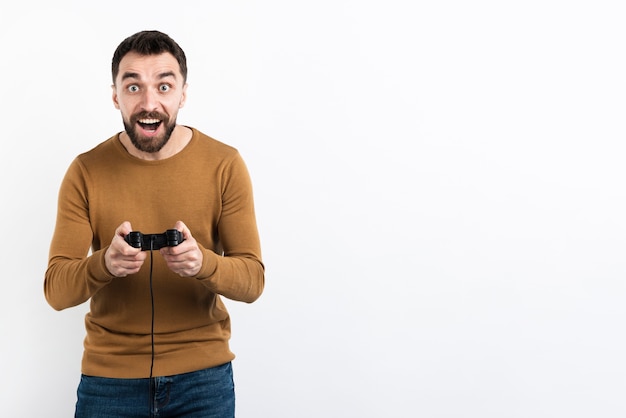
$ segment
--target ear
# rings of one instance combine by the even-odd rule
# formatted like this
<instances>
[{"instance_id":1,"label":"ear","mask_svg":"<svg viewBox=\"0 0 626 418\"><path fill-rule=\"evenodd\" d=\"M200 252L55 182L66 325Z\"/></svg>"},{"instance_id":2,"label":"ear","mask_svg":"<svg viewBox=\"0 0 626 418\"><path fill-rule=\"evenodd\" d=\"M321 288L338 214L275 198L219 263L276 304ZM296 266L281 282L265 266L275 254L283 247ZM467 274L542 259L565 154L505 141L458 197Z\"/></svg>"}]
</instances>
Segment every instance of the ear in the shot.
<instances>
[{"instance_id":1,"label":"ear","mask_svg":"<svg viewBox=\"0 0 626 418\"><path fill-rule=\"evenodd\" d=\"M188 85L186 82L183 87L183 92L181 96L181 99L179 104L179 108L183 108L185 104L187 96L187 89Z\"/></svg>"},{"instance_id":2,"label":"ear","mask_svg":"<svg viewBox=\"0 0 626 418\"><path fill-rule=\"evenodd\" d=\"M116 90L116 86L114 85L111 86L112 90L112 98L115 108L119 110L120 109L118 100L118 96Z\"/></svg>"}]
</instances>

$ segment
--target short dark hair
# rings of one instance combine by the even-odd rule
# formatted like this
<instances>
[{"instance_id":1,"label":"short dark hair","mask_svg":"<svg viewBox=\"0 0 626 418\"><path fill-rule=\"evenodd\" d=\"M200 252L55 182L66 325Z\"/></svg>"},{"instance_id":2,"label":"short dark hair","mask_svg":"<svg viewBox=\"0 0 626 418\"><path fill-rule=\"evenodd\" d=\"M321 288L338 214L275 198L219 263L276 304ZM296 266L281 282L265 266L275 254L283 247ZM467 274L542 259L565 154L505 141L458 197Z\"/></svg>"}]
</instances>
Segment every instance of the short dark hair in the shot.
<instances>
[{"instance_id":1,"label":"short dark hair","mask_svg":"<svg viewBox=\"0 0 626 418\"><path fill-rule=\"evenodd\" d=\"M115 51L112 60L112 74L113 84L115 84L119 69L120 62L125 55L130 52L135 52L141 55L156 55L167 52L173 55L178 62L184 83L187 79L187 66L185 53L179 45L171 38L167 34L154 30L136 32L121 42Z\"/></svg>"}]
</instances>

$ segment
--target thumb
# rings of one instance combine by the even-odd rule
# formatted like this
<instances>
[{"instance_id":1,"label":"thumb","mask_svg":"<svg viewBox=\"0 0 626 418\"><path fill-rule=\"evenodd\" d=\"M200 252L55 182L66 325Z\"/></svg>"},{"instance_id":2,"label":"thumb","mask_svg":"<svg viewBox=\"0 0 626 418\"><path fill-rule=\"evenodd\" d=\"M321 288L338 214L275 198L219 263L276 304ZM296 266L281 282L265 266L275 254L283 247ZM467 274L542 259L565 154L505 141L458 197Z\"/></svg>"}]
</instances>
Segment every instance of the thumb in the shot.
<instances>
[{"instance_id":1,"label":"thumb","mask_svg":"<svg viewBox=\"0 0 626 418\"><path fill-rule=\"evenodd\" d=\"M175 225L175 229L181 231L182 235L185 240L192 238L192 236L191 232L187 226L181 221L177 221Z\"/></svg>"},{"instance_id":2,"label":"thumb","mask_svg":"<svg viewBox=\"0 0 626 418\"><path fill-rule=\"evenodd\" d=\"M123 223L119 225L115 232L115 234L124 237L133 231L131 225L129 221L124 221Z\"/></svg>"}]
</instances>

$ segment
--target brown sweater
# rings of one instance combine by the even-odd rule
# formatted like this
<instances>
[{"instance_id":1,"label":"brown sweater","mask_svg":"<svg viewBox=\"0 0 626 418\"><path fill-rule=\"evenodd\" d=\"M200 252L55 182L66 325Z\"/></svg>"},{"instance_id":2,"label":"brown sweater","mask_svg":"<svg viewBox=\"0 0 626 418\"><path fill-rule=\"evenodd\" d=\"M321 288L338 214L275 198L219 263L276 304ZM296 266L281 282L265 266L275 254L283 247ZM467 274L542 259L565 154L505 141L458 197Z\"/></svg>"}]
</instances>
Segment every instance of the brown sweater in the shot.
<instances>
[{"instance_id":1,"label":"brown sweater","mask_svg":"<svg viewBox=\"0 0 626 418\"><path fill-rule=\"evenodd\" d=\"M193 129L193 137L184 150L166 160L148 161L133 157L124 148L116 135L76 158L69 167L60 188L56 226L50 247L49 262L45 276L44 291L49 304L58 310L78 305L90 299L90 311L85 317L86 334L81 372L88 375L121 378L149 377L152 351L151 345L150 254L139 273L123 278L112 277L105 266L104 255L117 227L124 221L130 221L133 229L146 233L162 233L181 220L187 225L203 252L203 267L195 278L183 278L169 270L158 251L153 251L154 331L155 355L153 376L162 376L188 372L222 364L235 358L229 347L230 317L219 295L236 301L253 302L261 295L264 285L264 272L256 223L251 182L245 164L237 150Z\"/></svg>"}]
</instances>

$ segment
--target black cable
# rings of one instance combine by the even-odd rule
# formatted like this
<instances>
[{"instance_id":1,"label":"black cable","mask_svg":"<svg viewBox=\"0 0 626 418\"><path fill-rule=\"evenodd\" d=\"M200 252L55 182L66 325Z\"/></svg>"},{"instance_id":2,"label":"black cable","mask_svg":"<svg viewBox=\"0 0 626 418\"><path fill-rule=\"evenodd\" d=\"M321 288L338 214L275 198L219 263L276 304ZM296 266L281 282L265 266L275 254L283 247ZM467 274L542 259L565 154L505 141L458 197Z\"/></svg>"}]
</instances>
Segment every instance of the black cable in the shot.
<instances>
[{"instance_id":1,"label":"black cable","mask_svg":"<svg viewBox=\"0 0 626 418\"><path fill-rule=\"evenodd\" d=\"M153 370L155 355L154 331L155 317L154 301L153 280L153 259L152 248L150 251L150 272L149 281L151 304L151 358L150 375L151 379L153 375Z\"/></svg>"},{"instance_id":2,"label":"black cable","mask_svg":"<svg viewBox=\"0 0 626 418\"><path fill-rule=\"evenodd\" d=\"M152 237L150 244L150 263L149 280L149 284L151 304L151 360L149 380L150 398L150 409L152 412L152 405L154 394L153 369L154 365L155 353L154 332L155 316L154 293L153 286L153 251L154 237Z\"/></svg>"}]
</instances>

